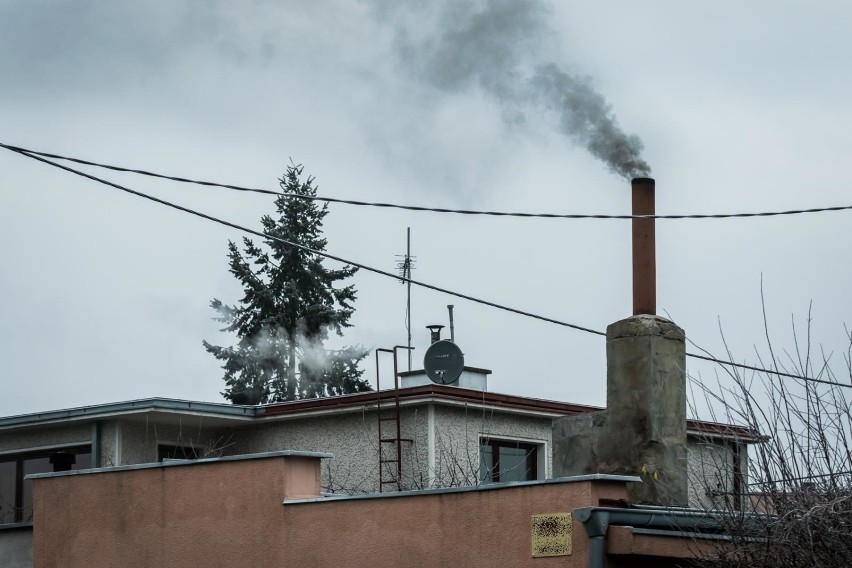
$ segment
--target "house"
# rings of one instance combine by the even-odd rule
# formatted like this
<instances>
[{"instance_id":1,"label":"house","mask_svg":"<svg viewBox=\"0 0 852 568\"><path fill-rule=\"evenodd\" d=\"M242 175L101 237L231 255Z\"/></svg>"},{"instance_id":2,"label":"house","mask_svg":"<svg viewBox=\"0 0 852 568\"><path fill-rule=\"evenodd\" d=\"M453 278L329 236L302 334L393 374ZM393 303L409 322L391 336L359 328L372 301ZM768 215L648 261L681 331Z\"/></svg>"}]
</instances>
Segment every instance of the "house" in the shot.
<instances>
[{"instance_id":1,"label":"house","mask_svg":"<svg viewBox=\"0 0 852 568\"><path fill-rule=\"evenodd\" d=\"M595 414L600 408L487 391L488 370L466 367L459 386L433 384L422 371L403 372L399 389L256 406L247 406L156 398L97 405L0 418L0 551L17 550L26 556L32 541L32 481L28 476L67 469L74 471L155 464L171 460L208 459L286 451L322 452L332 456L321 461L320 486L323 494L355 495L453 487L473 487L496 483L550 480L554 477L554 424L569 417ZM690 505L707 505L712 491L741 487L750 433L732 426L690 420L687 425ZM395 461L397 403L402 461ZM379 438L380 417L385 441Z\"/></svg>"},{"instance_id":2,"label":"house","mask_svg":"<svg viewBox=\"0 0 852 568\"><path fill-rule=\"evenodd\" d=\"M73 470L152 463L170 459L190 459L291 450L328 452L334 456L322 465L322 489L328 493L361 493L473 485L484 483L553 478L553 425L560 418L597 412L601 408L422 382L422 371L401 373L404 387L376 392L253 406L153 398L0 418L0 524L28 522L31 516L31 492L24 476L55 470L50 458L60 452L74 454ZM729 480L735 471L746 472L748 432L731 426L699 421L688 421L689 467L707 478L706 468L713 468L712 487L716 489L719 459L726 460ZM402 464L391 462L380 471L379 446L383 446L383 458L392 460L395 456L394 443L379 443L377 405L382 404L383 416L393 415L392 407L398 398ZM691 476L690 504L701 505L702 490L696 475ZM491 371L466 367L466 372L484 377ZM393 433L383 433L383 437L394 439Z\"/></svg>"},{"instance_id":3,"label":"house","mask_svg":"<svg viewBox=\"0 0 852 568\"><path fill-rule=\"evenodd\" d=\"M653 218L633 220L634 245L634 315L607 327L607 409L489 392L486 369L463 367L451 385L421 371L397 374L400 386L375 392L256 406L241 406L156 398L0 418L0 554L9 566L31 566L33 549L37 566L173 565L187 558L206 565L355 565L388 566L467 565L669 566L700 553L701 543L719 538L722 527L706 509L719 503L740 505L747 468L747 445L758 440L746 428L686 419L685 334L674 322L656 316ZM653 180L634 179L634 215L648 215L636 205L653 201Z\"/></svg>"}]
</instances>

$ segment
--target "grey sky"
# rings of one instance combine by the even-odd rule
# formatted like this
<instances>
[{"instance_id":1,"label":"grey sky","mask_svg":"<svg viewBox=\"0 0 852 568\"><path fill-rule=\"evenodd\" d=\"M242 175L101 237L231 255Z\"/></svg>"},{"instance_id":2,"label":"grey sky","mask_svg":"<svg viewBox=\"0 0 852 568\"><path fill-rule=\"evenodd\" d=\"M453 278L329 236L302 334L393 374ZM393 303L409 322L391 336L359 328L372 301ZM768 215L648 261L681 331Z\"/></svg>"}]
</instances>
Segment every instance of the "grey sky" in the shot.
<instances>
[{"instance_id":1,"label":"grey sky","mask_svg":"<svg viewBox=\"0 0 852 568\"><path fill-rule=\"evenodd\" d=\"M656 182L659 213L751 211L852 204L847 165L852 129L852 77L847 73L852 9L844 2L692 5L680 2L632 3L422 3L400 9L397 3L168 2L152 6L128 2L0 2L0 142L191 177L273 188L290 158L304 164L327 196L450 207L559 212L627 213L630 186L562 132L559 114L545 104L524 104L522 82L538 65L552 63L570 77L589 77L625 133L641 137ZM0 297L1 415L152 396L220 401L221 372L200 341L225 342L210 319L209 299L236 300L240 291L226 270L226 242L241 234L134 198L7 152L0 154ZM411 226L417 279L596 329L630 314L629 222L488 219L334 206L325 223L330 252L391 271ZM765 219L658 222L658 304L698 343L721 355L717 316L738 359L756 362L753 346L763 344L759 286L763 274L771 332L780 346L790 347L790 314L804 322L809 300L814 302L814 338L830 351L843 347L844 322L849 322L850 212ZM416 361L421 359L429 323L446 323L446 304L455 304L457 337L470 365L492 368L491 390L592 404L604 403L605 365L603 339L416 289L412 298ZM354 327L343 341L376 347L405 342L403 286L363 272L354 279L359 291ZM123 184L253 227L273 206L270 198L95 172ZM503 9L505 42L464 34L482 8ZM690 371L714 381L714 367L689 361ZM453 58L448 37L466 47Z\"/></svg>"}]
</instances>

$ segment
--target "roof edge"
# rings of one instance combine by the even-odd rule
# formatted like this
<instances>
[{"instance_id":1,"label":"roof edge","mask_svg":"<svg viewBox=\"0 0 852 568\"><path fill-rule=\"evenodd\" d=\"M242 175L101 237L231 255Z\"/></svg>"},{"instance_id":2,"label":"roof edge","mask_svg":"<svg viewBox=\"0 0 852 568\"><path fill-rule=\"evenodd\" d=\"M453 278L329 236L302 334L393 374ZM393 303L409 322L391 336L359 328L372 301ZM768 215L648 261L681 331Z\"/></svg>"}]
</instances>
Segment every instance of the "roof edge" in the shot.
<instances>
[{"instance_id":1,"label":"roof edge","mask_svg":"<svg viewBox=\"0 0 852 568\"><path fill-rule=\"evenodd\" d=\"M430 384L399 388L397 392L401 400L407 400L430 397L440 399L468 402L472 404L481 404L523 410L548 411L568 415L600 410L601 408L570 403L483 391L452 386ZM257 417L268 417L313 410L372 405L380 401L394 400L395 396L393 388L376 392L374 391L339 396L277 403L263 406Z\"/></svg>"},{"instance_id":2,"label":"roof edge","mask_svg":"<svg viewBox=\"0 0 852 568\"><path fill-rule=\"evenodd\" d=\"M394 389L379 391L375 391L252 406L155 397L4 417L0 417L0 430L16 427L44 425L60 422L103 418L113 416L158 411L187 413L225 418L251 420L256 419L359 407L394 399ZM452 386L431 384L397 389L402 401L414 402L418 399L487 405L508 410L545 412L567 416L607 410L601 407L484 391ZM756 442L760 440L760 436L745 426L699 420L687 419L688 434L737 439Z\"/></svg>"},{"instance_id":3,"label":"roof edge","mask_svg":"<svg viewBox=\"0 0 852 568\"><path fill-rule=\"evenodd\" d=\"M190 412L200 414L214 415L222 417L253 417L258 413L259 407L195 401L154 397L128 401L93 405L50 411L10 416L0 418L0 429L19 426L44 424L61 421L95 418L116 414L128 414L158 410Z\"/></svg>"}]
</instances>

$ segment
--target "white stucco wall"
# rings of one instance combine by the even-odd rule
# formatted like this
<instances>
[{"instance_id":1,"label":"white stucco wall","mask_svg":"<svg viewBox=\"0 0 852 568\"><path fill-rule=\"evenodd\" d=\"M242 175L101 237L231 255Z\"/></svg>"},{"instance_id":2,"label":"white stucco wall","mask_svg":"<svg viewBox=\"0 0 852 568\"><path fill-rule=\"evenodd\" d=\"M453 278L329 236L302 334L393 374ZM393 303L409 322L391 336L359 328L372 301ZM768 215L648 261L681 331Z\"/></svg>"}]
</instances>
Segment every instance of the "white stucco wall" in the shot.
<instances>
[{"instance_id":1,"label":"white stucco wall","mask_svg":"<svg viewBox=\"0 0 852 568\"><path fill-rule=\"evenodd\" d=\"M481 438L491 438L537 444L544 450L539 461L539 478L551 478L552 464L552 418L525 416L471 406L464 407L445 406L436 408L435 429L435 486L466 484L477 484L479 477L479 447Z\"/></svg>"},{"instance_id":2,"label":"white stucco wall","mask_svg":"<svg viewBox=\"0 0 852 568\"><path fill-rule=\"evenodd\" d=\"M701 438L691 436L688 441L687 454L688 502L690 506L709 509L730 508L734 495L734 448L731 442L714 439ZM740 452L742 483L748 483L748 468L747 445L739 444Z\"/></svg>"},{"instance_id":3,"label":"white stucco wall","mask_svg":"<svg viewBox=\"0 0 852 568\"><path fill-rule=\"evenodd\" d=\"M479 472L479 441L482 436L541 444L544 448L540 477L549 476L552 461L551 422L549 418L528 417L482 410L474 405L454 406L426 402L401 408L402 457L403 463L401 482L402 489L412 489L477 484ZM323 415L305 418L282 417L252 426L231 430L227 453L249 453L287 449L330 452L335 457L325 461L322 467L322 484L325 491L352 493L379 491L379 468L377 418L373 407L366 406L358 411ZM394 444L384 444L385 458L394 458ZM386 479L395 478L396 464L387 464ZM390 430L383 435L393 438L394 422L383 422L383 428ZM384 485L384 490L395 490L394 485Z\"/></svg>"},{"instance_id":4,"label":"white stucco wall","mask_svg":"<svg viewBox=\"0 0 852 568\"><path fill-rule=\"evenodd\" d=\"M378 447L377 422L375 412L366 407L361 411L322 415L306 418L280 417L229 431L227 443L228 454L255 453L288 449L298 450L332 452L335 458L323 461L322 469L322 485L324 490L352 493L374 491L378 490Z\"/></svg>"},{"instance_id":5,"label":"white stucco wall","mask_svg":"<svg viewBox=\"0 0 852 568\"><path fill-rule=\"evenodd\" d=\"M103 459L112 459L115 465L122 465L154 462L158 461L158 448L159 444L175 445L198 448L200 455L204 457L235 453L224 448L227 436L205 426L203 420L197 417L184 417L176 424L166 424L152 420L137 419L116 421L111 428L102 428L102 438L110 444L120 446L120 450L105 454Z\"/></svg>"},{"instance_id":6,"label":"white stucco wall","mask_svg":"<svg viewBox=\"0 0 852 568\"><path fill-rule=\"evenodd\" d=\"M0 452L12 452L66 445L91 444L92 424L81 422L79 423L64 423L54 426L46 426L31 428L18 428L8 431L0 430Z\"/></svg>"},{"instance_id":7,"label":"white stucco wall","mask_svg":"<svg viewBox=\"0 0 852 568\"><path fill-rule=\"evenodd\" d=\"M174 424L165 424L161 421L136 418L100 420L100 466L125 465L157 461L157 446L162 443L202 447L205 454L221 450L216 444L221 444L220 433L203 425L203 421L193 416ZM0 455L70 445L88 445L92 443L94 421L81 421L77 422L63 422L53 425L30 428L18 428L5 432L0 429Z\"/></svg>"}]
</instances>

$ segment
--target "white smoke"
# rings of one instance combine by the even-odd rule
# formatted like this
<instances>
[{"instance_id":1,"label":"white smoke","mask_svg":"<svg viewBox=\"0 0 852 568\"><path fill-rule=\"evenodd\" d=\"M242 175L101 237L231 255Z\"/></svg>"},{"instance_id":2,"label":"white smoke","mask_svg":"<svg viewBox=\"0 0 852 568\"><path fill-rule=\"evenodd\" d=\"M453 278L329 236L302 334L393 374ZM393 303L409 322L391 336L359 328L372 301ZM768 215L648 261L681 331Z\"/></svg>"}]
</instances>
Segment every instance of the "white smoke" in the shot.
<instances>
[{"instance_id":1,"label":"white smoke","mask_svg":"<svg viewBox=\"0 0 852 568\"><path fill-rule=\"evenodd\" d=\"M325 347L324 340L328 337L326 329L320 335L312 337L308 337L302 333L296 335L296 343L301 363L305 368L313 373L318 375L329 370L333 362L334 352L329 350Z\"/></svg>"},{"instance_id":2,"label":"white smoke","mask_svg":"<svg viewBox=\"0 0 852 568\"><path fill-rule=\"evenodd\" d=\"M345 364L349 361L358 361L365 355L366 349L359 345L343 347L339 349L330 348L325 344L334 328L325 326L319 333L308 335L303 329L299 329L290 336L286 329L278 326L274 327L267 326L249 340L241 355L244 362L255 368L270 370L274 368L281 370L289 366L290 342L295 343L296 365L295 373L302 389L307 388L310 384L321 380L334 370L335 365Z\"/></svg>"},{"instance_id":3,"label":"white smoke","mask_svg":"<svg viewBox=\"0 0 852 568\"><path fill-rule=\"evenodd\" d=\"M324 343L328 336L329 329L324 329L319 333L308 336L303 329L298 329L291 337L285 328L278 326L272 327L266 326L249 340L251 347L247 356L256 363L276 361L282 367L289 364L289 342L295 343L298 362L306 369L314 373L320 374L330 368L333 362L335 351L326 349Z\"/></svg>"}]
</instances>

